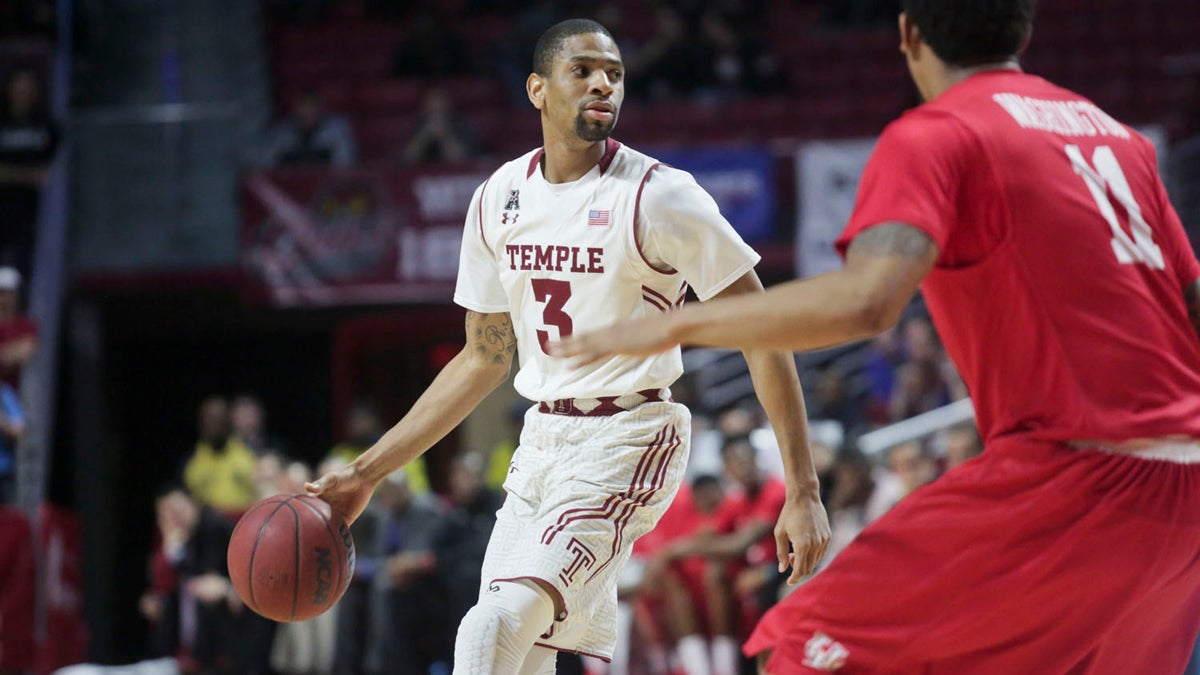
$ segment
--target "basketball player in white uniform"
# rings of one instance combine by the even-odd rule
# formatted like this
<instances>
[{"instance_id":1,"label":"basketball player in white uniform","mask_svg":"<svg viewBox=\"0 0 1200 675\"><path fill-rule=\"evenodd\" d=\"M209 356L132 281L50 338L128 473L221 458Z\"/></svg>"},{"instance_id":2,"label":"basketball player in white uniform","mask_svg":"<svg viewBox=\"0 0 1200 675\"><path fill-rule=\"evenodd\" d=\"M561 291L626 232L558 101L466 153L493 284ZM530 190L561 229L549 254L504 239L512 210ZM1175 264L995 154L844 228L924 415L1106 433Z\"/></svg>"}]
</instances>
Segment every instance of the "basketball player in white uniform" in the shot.
<instances>
[{"instance_id":1,"label":"basketball player in white uniform","mask_svg":"<svg viewBox=\"0 0 1200 675\"><path fill-rule=\"evenodd\" d=\"M378 481L425 451L455 426L509 374L513 352L519 351L518 392L532 401L504 489L509 493L486 552L479 600L460 625L455 651L455 673L528 674L554 673L555 649L611 658L615 641L616 582L636 539L652 529L673 498L684 474L691 423L687 408L671 401L668 387L683 373L679 349L649 358L615 357L580 369L547 355L547 345L575 331L593 330L623 319L670 311L682 303L689 284L700 299L763 290L752 268L760 258L745 244L690 175L664 165L609 138L623 97L623 64L608 30L589 20L569 20L551 27L539 41L527 87L531 102L541 111L544 147L503 165L474 194L465 226L455 302L467 309L467 343L401 421L355 463L308 486L350 520L360 514ZM746 352L756 390L775 429L787 469L789 500L776 529L781 570L790 563L793 581L812 570L828 545L829 532L807 443L804 408L794 364L789 354Z\"/></svg>"}]
</instances>

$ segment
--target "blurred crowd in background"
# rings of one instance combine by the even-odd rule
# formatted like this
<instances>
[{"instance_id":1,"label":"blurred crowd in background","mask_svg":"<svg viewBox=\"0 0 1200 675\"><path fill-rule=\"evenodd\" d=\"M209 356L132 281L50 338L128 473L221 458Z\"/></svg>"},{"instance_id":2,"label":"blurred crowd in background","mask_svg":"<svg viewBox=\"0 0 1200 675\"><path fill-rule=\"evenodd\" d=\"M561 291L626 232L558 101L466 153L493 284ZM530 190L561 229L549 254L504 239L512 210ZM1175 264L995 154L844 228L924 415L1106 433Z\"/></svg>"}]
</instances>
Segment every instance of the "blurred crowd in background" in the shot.
<instances>
[{"instance_id":1,"label":"blurred crowd in background","mask_svg":"<svg viewBox=\"0 0 1200 675\"><path fill-rule=\"evenodd\" d=\"M242 168L345 167L374 162L416 165L506 159L536 136L536 117L525 100L524 85L535 40L545 27L570 15L591 15L613 30L630 72L629 105L673 105L665 119L623 117L620 138L674 141L706 110L740 110L701 119L705 139L771 141L781 128L789 138L869 134L917 100L905 80L899 93L871 85L878 64L853 49L827 54L818 37L840 31L888 27L895 19L895 0L663 0L631 15L632 3L537 0L263 0L269 41L288 43L281 31L353 31L367 24L404 27L400 38L384 45L383 67L350 87L325 61L353 70L357 61L336 51L293 63L279 46L272 97L257 117L270 120L239 158ZM207 675L399 675L449 672L455 628L479 591L479 571L525 408L516 403L497 446L442 449L449 469L434 481L420 460L387 479L353 529L359 561L351 588L333 611L306 623L276 625L241 607L228 581L224 553L237 516L261 497L302 492L303 482L346 463L370 447L391 424L370 400L354 404L336 443L315 463L308 442L280 437L271 427L272 400L227 390L197 402L195 446L164 449L176 464L173 477L154 492L156 531L144 567L120 572L146 579L137 603L146 628L145 657L173 657L185 672ZM563 655L559 673L730 675L748 668L736 647L758 616L789 590L776 568L772 529L782 504L781 466L771 431L754 399L711 411L689 397L686 382L675 398L692 405L694 426L688 482L657 529L640 541L623 580L620 651L610 665ZM860 436L968 396L924 312L916 305L896 329L836 358L823 359L802 372L814 450L834 537L825 566L865 527L910 493L982 451L979 437L968 422L869 456L857 451ZM39 344L38 326L26 314L42 188L65 133L47 111L45 53L40 61L9 60L0 108L0 506L15 500L18 447L36 410L25 410L20 371L55 335ZM1146 80L1141 61L1124 54L1096 69L1088 58L1057 58L1077 46L1040 43L1041 63L1095 74L1095 90L1077 87L1101 103L1153 106L1159 85L1134 97L1128 87ZM1159 109L1178 157L1176 176L1200 184L1200 95L1191 108ZM105 2L81 0L74 34L79 98L106 81L89 70L90 50L115 30L105 23ZM0 0L0 38L22 40L54 36L54 1ZM817 18L802 41L770 22L780 8ZM902 79L891 33L881 30L858 37L864 52L881 44ZM833 91L865 105L824 110L817 107ZM1200 72L1186 59L1172 62L1179 72ZM838 126L855 114L858 126ZM858 80L845 81L847 63Z\"/></svg>"}]
</instances>

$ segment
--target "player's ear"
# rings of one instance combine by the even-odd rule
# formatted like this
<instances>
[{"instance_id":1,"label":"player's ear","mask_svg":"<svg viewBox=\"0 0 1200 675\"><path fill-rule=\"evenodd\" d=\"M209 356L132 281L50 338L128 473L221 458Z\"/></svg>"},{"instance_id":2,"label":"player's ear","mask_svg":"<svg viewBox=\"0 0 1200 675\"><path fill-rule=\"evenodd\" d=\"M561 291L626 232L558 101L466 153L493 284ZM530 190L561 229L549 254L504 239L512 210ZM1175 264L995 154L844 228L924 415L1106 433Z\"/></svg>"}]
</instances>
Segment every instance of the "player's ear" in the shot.
<instances>
[{"instance_id":1,"label":"player's ear","mask_svg":"<svg viewBox=\"0 0 1200 675\"><path fill-rule=\"evenodd\" d=\"M900 49L901 53L914 57L919 54L921 38L920 33L915 24L911 21L906 12L901 12L898 17L898 25L900 40Z\"/></svg>"},{"instance_id":2,"label":"player's ear","mask_svg":"<svg viewBox=\"0 0 1200 675\"><path fill-rule=\"evenodd\" d=\"M532 73L527 77L526 86L527 96L535 108L539 110L543 110L544 100L544 81L542 77L536 73Z\"/></svg>"}]
</instances>

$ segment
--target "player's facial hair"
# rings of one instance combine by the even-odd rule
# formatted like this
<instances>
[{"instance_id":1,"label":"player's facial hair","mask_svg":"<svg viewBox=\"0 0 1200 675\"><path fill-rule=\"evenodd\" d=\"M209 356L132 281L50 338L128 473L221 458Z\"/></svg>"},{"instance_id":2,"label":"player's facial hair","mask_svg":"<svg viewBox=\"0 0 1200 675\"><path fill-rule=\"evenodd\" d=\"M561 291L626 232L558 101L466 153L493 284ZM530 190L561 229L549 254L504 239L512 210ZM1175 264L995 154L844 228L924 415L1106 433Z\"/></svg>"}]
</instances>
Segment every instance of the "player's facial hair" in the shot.
<instances>
[{"instance_id":1,"label":"player's facial hair","mask_svg":"<svg viewBox=\"0 0 1200 675\"><path fill-rule=\"evenodd\" d=\"M576 118L575 123L575 131L578 137L585 141L594 142L606 140L611 134L616 120L606 125L589 124L581 111Z\"/></svg>"}]
</instances>

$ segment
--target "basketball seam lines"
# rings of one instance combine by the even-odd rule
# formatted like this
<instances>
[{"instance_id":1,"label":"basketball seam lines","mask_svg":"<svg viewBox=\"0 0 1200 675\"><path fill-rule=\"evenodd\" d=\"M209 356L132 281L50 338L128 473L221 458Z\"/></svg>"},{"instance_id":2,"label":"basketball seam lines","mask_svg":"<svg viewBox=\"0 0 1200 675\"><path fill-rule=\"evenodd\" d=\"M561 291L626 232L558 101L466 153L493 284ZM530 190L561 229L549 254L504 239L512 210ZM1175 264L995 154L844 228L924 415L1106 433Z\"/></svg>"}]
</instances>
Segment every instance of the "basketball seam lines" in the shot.
<instances>
[{"instance_id":1,"label":"basketball seam lines","mask_svg":"<svg viewBox=\"0 0 1200 675\"><path fill-rule=\"evenodd\" d=\"M256 536L254 546L252 547L248 569L248 584L251 606L257 613L258 607L254 592L254 586L253 567L258 545L265 530L267 525L277 512L286 504L287 500L280 502L274 502L276 506L275 510L270 514L267 517L260 526L259 531ZM256 510L252 508L246 515Z\"/></svg>"},{"instance_id":2,"label":"basketball seam lines","mask_svg":"<svg viewBox=\"0 0 1200 675\"><path fill-rule=\"evenodd\" d=\"M294 543L295 547L294 568L293 591L293 602L291 616L291 620L295 620L296 612L298 605L300 578L299 572L301 555L300 536L301 531L298 512L289 502L295 498L289 497L281 504L288 507L292 511L295 525L295 530Z\"/></svg>"},{"instance_id":3,"label":"basketball seam lines","mask_svg":"<svg viewBox=\"0 0 1200 675\"><path fill-rule=\"evenodd\" d=\"M325 525L328 532L334 544L335 549L340 538L334 530L329 522L320 511L306 500L297 498L297 501L315 513ZM342 564L336 565L338 572L338 584L335 588L341 590L342 586L344 574ZM340 560L345 560L348 555L348 551L343 551ZM340 599L340 593L335 597Z\"/></svg>"}]
</instances>

